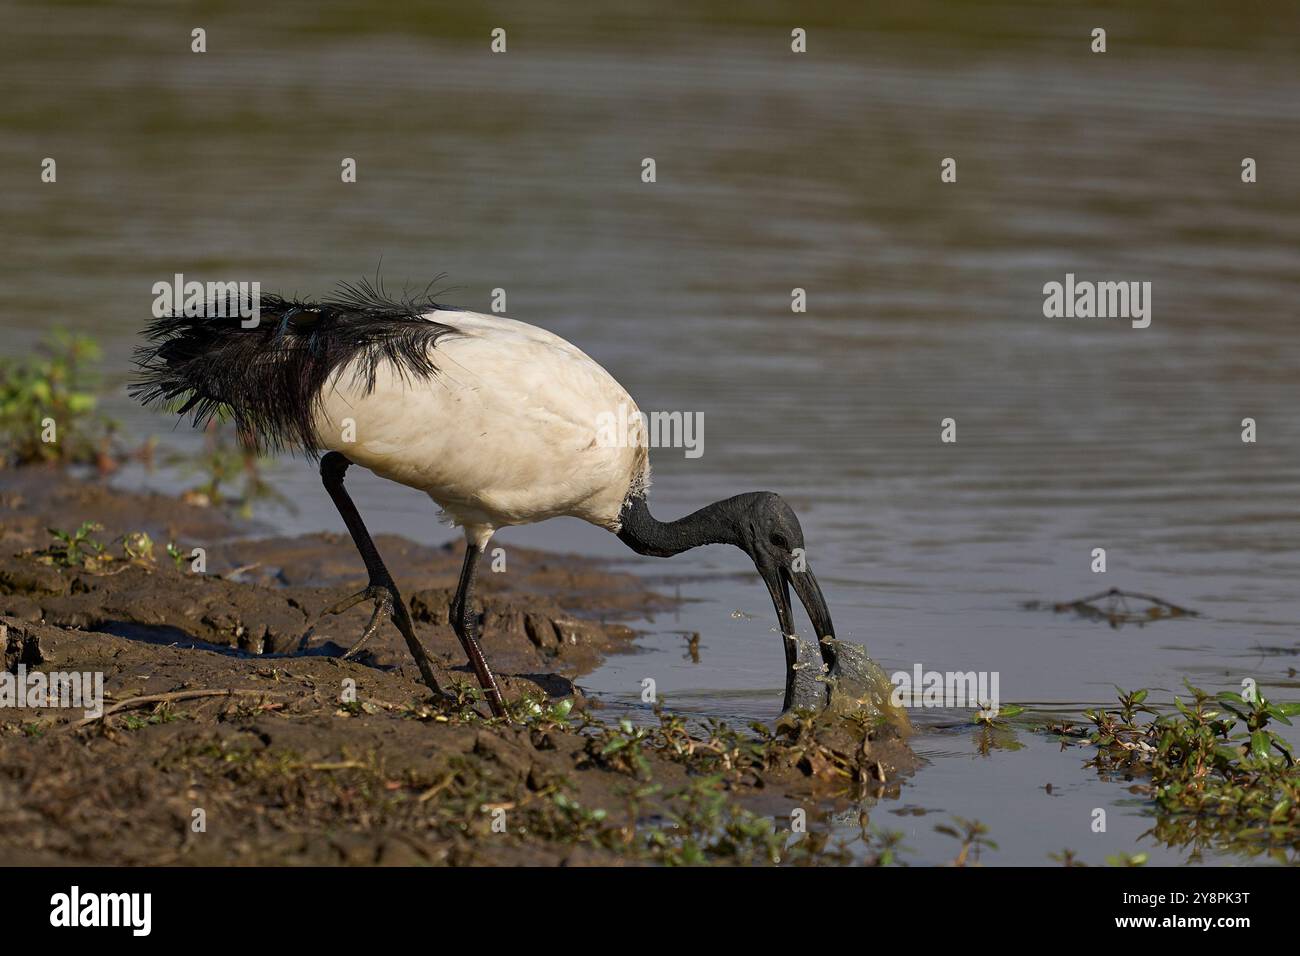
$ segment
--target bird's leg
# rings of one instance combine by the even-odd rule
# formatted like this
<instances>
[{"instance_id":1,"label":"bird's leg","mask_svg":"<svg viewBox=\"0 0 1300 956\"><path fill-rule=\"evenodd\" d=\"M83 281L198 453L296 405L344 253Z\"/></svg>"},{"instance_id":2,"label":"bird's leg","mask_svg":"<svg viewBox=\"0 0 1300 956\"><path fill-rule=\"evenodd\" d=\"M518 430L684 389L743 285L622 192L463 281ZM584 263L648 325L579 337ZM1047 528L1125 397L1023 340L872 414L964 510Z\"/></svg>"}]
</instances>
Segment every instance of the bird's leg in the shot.
<instances>
[{"instance_id":1,"label":"bird's leg","mask_svg":"<svg viewBox=\"0 0 1300 956\"><path fill-rule=\"evenodd\" d=\"M499 688L477 642L477 620L472 608L472 590L482 549L478 544L467 540L465 557L457 590L450 606L450 620L495 716L505 718L506 712Z\"/></svg>"},{"instance_id":2,"label":"bird's leg","mask_svg":"<svg viewBox=\"0 0 1300 956\"><path fill-rule=\"evenodd\" d=\"M329 452L323 458L321 464L322 481L348 529L368 572L369 582L366 588L325 610L322 614L338 614L366 600L375 601L375 611L360 638L344 655L345 659L355 653L376 631L383 615L388 615L404 638L424 681L436 695L444 694L436 676L433 663L415 633L405 604L390 574L386 568L360 515L344 486L344 476L351 462L339 452Z\"/></svg>"}]
</instances>

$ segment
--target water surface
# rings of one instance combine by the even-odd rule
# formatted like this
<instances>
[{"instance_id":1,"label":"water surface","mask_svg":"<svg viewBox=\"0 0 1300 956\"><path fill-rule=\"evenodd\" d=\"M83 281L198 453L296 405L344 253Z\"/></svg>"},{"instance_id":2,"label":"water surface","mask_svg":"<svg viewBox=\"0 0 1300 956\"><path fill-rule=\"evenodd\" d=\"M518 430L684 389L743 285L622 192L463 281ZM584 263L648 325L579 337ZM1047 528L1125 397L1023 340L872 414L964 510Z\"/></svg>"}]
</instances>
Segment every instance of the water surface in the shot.
<instances>
[{"instance_id":1,"label":"water surface","mask_svg":"<svg viewBox=\"0 0 1300 956\"><path fill-rule=\"evenodd\" d=\"M1196 19L1110 8L1111 53L1088 53L1089 17L1042 8L929 3L873 21L854 7L810 21L810 54L789 53L789 20L764 4L741 16L700 5L667 12L632 5L593 19L522 3L499 5L496 16L328 2L233 13L120 4L15 8L0 68L5 255L0 258L0 351L22 354L55 324L95 335L106 345L112 411L130 437L157 433L174 450L196 451L197 437L129 404L121 389L135 332L147 320L153 282L173 275L258 280L270 291L316 293L377 268L397 285L448 273L448 302L486 311L493 288L506 289L509 314L565 335L610 369L645 408L703 413L705 454L657 451L652 503L665 519L741 490L776 489L795 505L841 637L862 642L888 669L997 670L1003 699L1062 715L1113 700L1113 685L1150 687L1166 703L1185 678L1222 690L1252 676L1273 696L1296 698L1300 616L1295 304L1300 293L1300 200L1293 184L1300 139L1295 19L1207 4ZM956 853L932 828L953 813L987 822L1000 846L984 863L1040 863L1067 845L1091 863L1140 847L1164 863L1188 857L1137 839L1150 823L1127 791L1081 768L1084 755L1023 732L1020 749L982 753L965 711L920 714L916 747L930 762L871 821L906 833L912 859L935 863ZM783 658L768 599L740 552L707 548L663 563L630 555L611 535L570 520L503 532L498 541L607 555L686 598L680 610L647 623L641 652L612 660L584 684L639 716L641 679L652 676L671 707L734 721L770 720L779 708ZM1065 276L1153 283L1152 326L1042 317L1042 285ZM1202 617L1120 629L1019 607L1024 600L1065 600L1110 586L1150 592L1202 612ZM448 538L423 495L361 475L349 482L373 530ZM341 527L309 464L286 458L268 472L297 511L269 508L262 515L287 532ZM186 477L128 469L117 480L173 488ZM499 20L509 27L509 53L489 55L486 32ZM209 53L189 54L189 30L207 25ZM58 158L58 184L37 181L42 156ZM939 183L940 159L958 159L958 183ZM1091 808L1110 809L1108 833L1091 833ZM1239 181L1242 156L1258 160L1259 183ZM341 158L357 158L358 183L340 183ZM957 443L939 442L941 420L957 420ZM1259 442L1241 443L1242 418L1258 422ZM790 312L794 287L807 290L808 313ZM701 633L700 663L685 654L688 633ZM641 182L642 158L656 159L658 182ZM1096 547L1107 549L1107 574L1089 570Z\"/></svg>"}]
</instances>

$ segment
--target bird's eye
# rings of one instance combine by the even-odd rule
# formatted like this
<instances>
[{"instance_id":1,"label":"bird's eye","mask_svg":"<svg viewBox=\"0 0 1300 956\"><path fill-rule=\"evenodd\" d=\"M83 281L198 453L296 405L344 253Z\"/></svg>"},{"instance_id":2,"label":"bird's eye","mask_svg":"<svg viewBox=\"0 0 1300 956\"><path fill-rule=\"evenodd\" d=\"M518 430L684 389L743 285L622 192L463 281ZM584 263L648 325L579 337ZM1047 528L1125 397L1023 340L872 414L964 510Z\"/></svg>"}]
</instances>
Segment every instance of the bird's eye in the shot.
<instances>
[{"instance_id":1,"label":"bird's eye","mask_svg":"<svg viewBox=\"0 0 1300 956\"><path fill-rule=\"evenodd\" d=\"M774 532L770 537L770 540L773 545L784 550L789 550L790 546L788 541L782 533L778 532Z\"/></svg>"}]
</instances>

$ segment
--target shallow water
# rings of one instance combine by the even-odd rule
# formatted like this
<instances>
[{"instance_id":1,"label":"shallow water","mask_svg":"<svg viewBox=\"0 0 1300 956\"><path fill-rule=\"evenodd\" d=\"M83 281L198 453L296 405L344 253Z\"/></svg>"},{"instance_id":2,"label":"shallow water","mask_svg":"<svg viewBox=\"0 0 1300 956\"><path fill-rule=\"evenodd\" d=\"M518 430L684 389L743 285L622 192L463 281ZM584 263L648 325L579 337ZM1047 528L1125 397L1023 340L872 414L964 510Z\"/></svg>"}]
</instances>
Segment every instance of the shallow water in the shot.
<instances>
[{"instance_id":1,"label":"shallow water","mask_svg":"<svg viewBox=\"0 0 1300 956\"><path fill-rule=\"evenodd\" d=\"M492 288L506 289L509 314L566 335L612 371L645 408L704 414L704 455L658 450L652 501L662 518L739 491L772 488L794 503L841 638L862 642L886 668L998 671L1002 699L1063 715L1112 701L1114 683L1169 701L1185 677L1220 690L1253 676L1271 696L1298 699L1300 531L1295 306L1300 289L1300 196L1292 183L1300 142L1296 18L1242 15L1224 3L1166 30L1168 11L1111 11L1111 53L1087 53L1088 23L1035 8L927 4L878 24L850 6L811 27L809 55L789 54L787 18L762 5L740 22L633 7L590 21L530 3L497 7L511 37L507 56L487 54L488 22L449 10L428 18L382 3L360 17L328 3L204 17L210 53L188 53L192 15L126 6L20 8L5 26L15 41L0 62L0 167L8 242L0 264L0 352L23 353L54 324L95 334L106 344L113 412L131 437L155 433L181 452L198 448L195 435L130 406L121 389L135 332L148 317L152 283L172 276L259 280L267 290L317 292L377 267L395 284L449 273L449 302L486 311ZM981 753L966 710L918 714L916 747L930 762L871 821L906 833L910 860L940 862L957 848L932 828L952 814L984 820L1000 847L984 863L1040 863L1067 845L1091 863L1141 847L1162 863L1188 856L1137 840L1149 823L1125 789L1081 768L1084 756L1022 731L1019 750ZM651 677L671 707L739 722L776 716L784 661L767 597L739 552L708 548L664 562L632 556L610 535L569 520L504 532L497 541L607 555L687 599L679 610L650 622L640 653L614 659L582 683L638 714L642 678ZM1151 328L1104 320L1044 319L1041 286L1066 275L1153 283ZM1110 586L1157 594L1203 616L1118 629L1019 605L1075 598ZM421 494L358 475L353 491L373 530L448 538ZM340 527L310 465L285 459L267 472L297 508L261 512L284 531ZM173 487L192 478L127 469L117 480ZM37 181L39 158L58 158L58 184ZM958 158L958 183L939 183L939 159ZM339 183L342 156L358 158L358 183ZM1108 833L1090 832L1092 807L1110 808ZM1240 183L1241 157L1259 161L1259 183ZM791 288L807 289L808 313L790 313ZM1240 442L1242 418L1258 421L1259 442ZM639 181L644 156L656 158L658 183ZM1107 549L1108 573L1089 571L1095 547ZM938 440L945 417L957 419L957 443ZM699 664L685 653L688 633L702 634Z\"/></svg>"}]
</instances>

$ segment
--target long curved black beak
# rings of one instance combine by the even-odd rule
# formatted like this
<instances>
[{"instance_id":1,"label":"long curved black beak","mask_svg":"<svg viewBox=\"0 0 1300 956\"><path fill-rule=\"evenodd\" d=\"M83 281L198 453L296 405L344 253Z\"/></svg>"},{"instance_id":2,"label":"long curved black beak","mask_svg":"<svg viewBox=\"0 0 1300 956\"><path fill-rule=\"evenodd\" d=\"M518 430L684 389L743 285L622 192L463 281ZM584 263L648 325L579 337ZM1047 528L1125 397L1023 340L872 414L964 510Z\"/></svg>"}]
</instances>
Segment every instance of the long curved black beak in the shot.
<instances>
[{"instance_id":1,"label":"long curved black beak","mask_svg":"<svg viewBox=\"0 0 1300 956\"><path fill-rule=\"evenodd\" d=\"M786 674L784 711L796 707L819 707L825 704L824 685L798 680L798 667L823 664L829 669L836 662L833 647L834 631L828 607L819 585L810 568L798 571L785 565L758 569L772 597L782 635L786 658ZM821 660L800 660L800 650L814 645L800 641L796 638L789 591L792 586L811 621Z\"/></svg>"},{"instance_id":2,"label":"long curved black beak","mask_svg":"<svg viewBox=\"0 0 1300 956\"><path fill-rule=\"evenodd\" d=\"M829 652L832 658L825 660L829 667L833 662L833 652L828 645L835 637L834 629L829 610L819 585L810 568L803 571L792 571L788 572L794 589L807 613L822 651L824 659Z\"/></svg>"}]
</instances>

